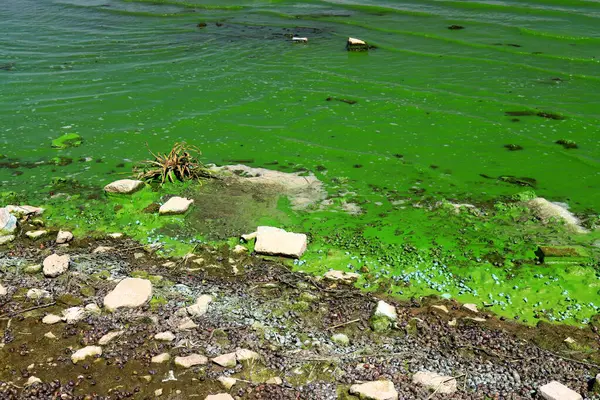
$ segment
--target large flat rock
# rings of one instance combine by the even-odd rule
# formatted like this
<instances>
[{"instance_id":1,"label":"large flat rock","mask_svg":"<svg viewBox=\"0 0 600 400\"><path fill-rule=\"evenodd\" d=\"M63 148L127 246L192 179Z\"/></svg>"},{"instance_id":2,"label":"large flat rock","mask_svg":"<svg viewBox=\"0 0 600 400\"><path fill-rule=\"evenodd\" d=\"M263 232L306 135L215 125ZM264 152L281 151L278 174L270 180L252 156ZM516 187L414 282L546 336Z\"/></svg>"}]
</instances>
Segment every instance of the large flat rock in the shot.
<instances>
[{"instance_id":1,"label":"large flat rock","mask_svg":"<svg viewBox=\"0 0 600 400\"><path fill-rule=\"evenodd\" d=\"M547 400L582 400L582 396L564 385L556 381L553 381L549 383L540 387L539 391L542 397Z\"/></svg>"},{"instance_id":2,"label":"large flat rock","mask_svg":"<svg viewBox=\"0 0 600 400\"><path fill-rule=\"evenodd\" d=\"M0 236L13 234L17 227L17 218L10 213L7 208L0 208Z\"/></svg>"},{"instance_id":3,"label":"large flat rock","mask_svg":"<svg viewBox=\"0 0 600 400\"><path fill-rule=\"evenodd\" d=\"M108 184L103 189L108 193L130 194L135 192L139 190L144 186L144 182L139 180L125 179L121 179L123 180L118 180Z\"/></svg>"},{"instance_id":4,"label":"large flat rock","mask_svg":"<svg viewBox=\"0 0 600 400\"><path fill-rule=\"evenodd\" d=\"M194 200L176 196L171 198L166 202L159 208L159 214L163 215L182 214L186 212L194 201Z\"/></svg>"},{"instance_id":5,"label":"large flat rock","mask_svg":"<svg viewBox=\"0 0 600 400\"><path fill-rule=\"evenodd\" d=\"M266 226L259 226L257 230L255 249L258 254L285 256L287 257L300 258L307 248L307 236L303 234L287 232L285 230L278 228Z\"/></svg>"},{"instance_id":6,"label":"large flat rock","mask_svg":"<svg viewBox=\"0 0 600 400\"><path fill-rule=\"evenodd\" d=\"M104 307L110 311L113 311L119 308L134 308L139 307L147 303L152 298L152 285L149 280L138 278L127 278L119 282L115 288L104 297Z\"/></svg>"},{"instance_id":7,"label":"large flat rock","mask_svg":"<svg viewBox=\"0 0 600 400\"><path fill-rule=\"evenodd\" d=\"M52 254L44 259L43 264L43 272L45 276L53 278L63 274L68 270L70 262L70 255L64 255L60 256L57 254Z\"/></svg>"},{"instance_id":8,"label":"large flat rock","mask_svg":"<svg viewBox=\"0 0 600 400\"><path fill-rule=\"evenodd\" d=\"M350 388L350 393L353 394L358 395L360 399L369 400L398 400L398 393L391 381L383 380L375 381L352 385Z\"/></svg>"}]
</instances>

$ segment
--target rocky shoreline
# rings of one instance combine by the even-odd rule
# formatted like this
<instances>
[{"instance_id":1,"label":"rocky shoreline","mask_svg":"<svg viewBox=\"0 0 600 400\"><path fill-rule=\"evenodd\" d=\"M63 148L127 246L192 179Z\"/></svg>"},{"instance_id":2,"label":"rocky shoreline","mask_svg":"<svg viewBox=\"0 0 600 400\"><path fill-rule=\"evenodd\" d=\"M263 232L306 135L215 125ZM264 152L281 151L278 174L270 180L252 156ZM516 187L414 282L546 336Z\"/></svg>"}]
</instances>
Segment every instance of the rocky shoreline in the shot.
<instances>
[{"instance_id":1,"label":"rocky shoreline","mask_svg":"<svg viewBox=\"0 0 600 400\"><path fill-rule=\"evenodd\" d=\"M546 384L557 380L571 389L573 397L544 397L549 398L593 398L593 378L599 370L593 357L598 350L598 335L591 329L554 326L531 328L505 321L469 305L429 298L402 303L361 291L347 284L354 278L351 274L333 273L317 278L291 271L283 263L246 252L245 246L216 248L201 246L184 258L167 260L154 255L153 248L113 235L117 238L76 240L58 245L55 240L38 241L18 240L0 252L1 285L0 328L3 332L0 354L4 367L0 372L0 399L119 399L123 398L208 399L432 399L539 399ZM48 257L68 259L68 269L54 277L44 273ZM120 294L118 288L126 282L136 283Z\"/></svg>"}]
</instances>

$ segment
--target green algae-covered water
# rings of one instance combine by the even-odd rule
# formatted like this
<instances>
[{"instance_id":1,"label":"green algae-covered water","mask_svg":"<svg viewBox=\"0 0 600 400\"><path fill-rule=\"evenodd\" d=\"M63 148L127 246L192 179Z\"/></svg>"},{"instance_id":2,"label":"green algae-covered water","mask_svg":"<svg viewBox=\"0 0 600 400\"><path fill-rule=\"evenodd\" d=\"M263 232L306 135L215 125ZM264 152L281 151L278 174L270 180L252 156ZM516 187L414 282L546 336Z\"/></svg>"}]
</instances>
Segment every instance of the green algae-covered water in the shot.
<instances>
[{"instance_id":1,"label":"green algae-covered water","mask_svg":"<svg viewBox=\"0 0 600 400\"><path fill-rule=\"evenodd\" d=\"M58 176L96 187L130 174L133 163L147 157L149 149L166 151L179 140L200 146L205 161L220 164L236 162L285 171L312 171L322 180L329 194L360 206L363 214L316 212L299 216L280 203L281 214L262 216L261 222L276 222L310 233L313 246L298 267L320 273L330 267L359 268L373 281L393 277L389 292L404 297L435 294L486 304L501 314L582 323L598 311L600 304L594 265L548 267L541 273L533 263L535 247L543 242L591 245L596 234L583 239L563 236L559 229L541 232L533 222L522 223L519 210L503 209L488 219L450 212L434 215L406 204L447 199L457 202L487 203L528 190L554 201L567 202L573 211L592 216L600 210L600 2L591 0L467 1L238 1L6 0L0 10L0 190L32 195L54 193ZM153 240L163 240L155 217L135 214L131 201L115 216L111 202L83 217L80 204L50 216L64 224L80 219L73 229L97 227L102 215L108 215L114 230L119 218ZM70 132L83 136L83 145L61 150L51 148L51 140ZM345 51L348 36L364 39L375 47L365 54ZM308 44L292 44L291 35L308 37ZM137 200L154 201L153 194L140 193ZM360 282L367 289L379 286Z\"/></svg>"}]
</instances>

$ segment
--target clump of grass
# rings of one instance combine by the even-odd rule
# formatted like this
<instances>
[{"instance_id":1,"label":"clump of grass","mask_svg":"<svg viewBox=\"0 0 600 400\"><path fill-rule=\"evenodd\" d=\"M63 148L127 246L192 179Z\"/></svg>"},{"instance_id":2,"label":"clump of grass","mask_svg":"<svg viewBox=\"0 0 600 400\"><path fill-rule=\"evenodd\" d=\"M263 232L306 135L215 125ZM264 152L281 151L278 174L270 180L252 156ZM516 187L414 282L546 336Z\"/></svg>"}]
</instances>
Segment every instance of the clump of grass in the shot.
<instances>
[{"instance_id":1,"label":"clump of grass","mask_svg":"<svg viewBox=\"0 0 600 400\"><path fill-rule=\"evenodd\" d=\"M171 182L193 180L199 180L203 178L214 178L214 176L204 164L197 158L202 154L198 147L182 142L177 142L173 147L169 153L155 153L149 150L154 159L144 161L134 167L134 173L136 173L138 179L143 180L149 183L156 182L163 184L167 182Z\"/></svg>"}]
</instances>

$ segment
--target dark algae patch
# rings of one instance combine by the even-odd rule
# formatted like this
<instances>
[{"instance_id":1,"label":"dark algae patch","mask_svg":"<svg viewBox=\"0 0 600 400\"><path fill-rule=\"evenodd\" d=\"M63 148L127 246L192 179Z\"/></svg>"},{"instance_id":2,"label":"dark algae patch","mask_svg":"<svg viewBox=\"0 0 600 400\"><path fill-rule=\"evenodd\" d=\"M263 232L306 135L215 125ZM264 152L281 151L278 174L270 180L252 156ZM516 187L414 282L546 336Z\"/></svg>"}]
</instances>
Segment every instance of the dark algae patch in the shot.
<instances>
[{"instance_id":1,"label":"dark algae patch","mask_svg":"<svg viewBox=\"0 0 600 400\"><path fill-rule=\"evenodd\" d=\"M507 144L503 147L510 151L520 151L524 149L522 146L515 144Z\"/></svg>"},{"instance_id":2,"label":"dark algae patch","mask_svg":"<svg viewBox=\"0 0 600 400\"><path fill-rule=\"evenodd\" d=\"M526 111L506 111L504 115L517 117L528 116L537 116L543 118L555 120L565 120L566 118L565 116L555 113L548 112L534 111L524 110Z\"/></svg>"}]
</instances>

